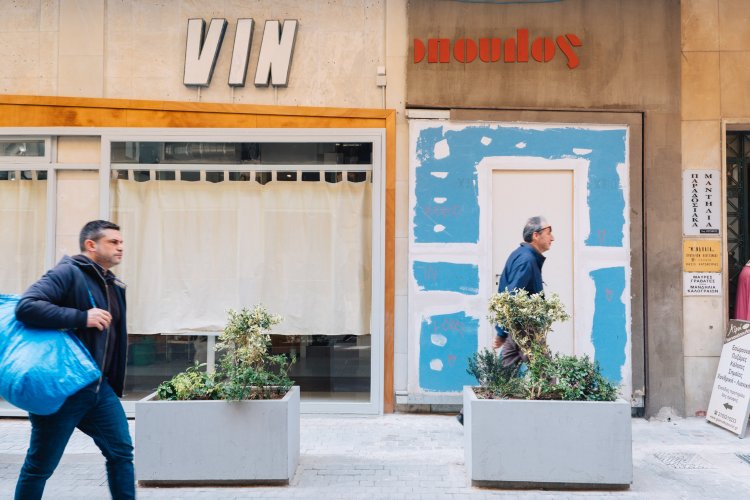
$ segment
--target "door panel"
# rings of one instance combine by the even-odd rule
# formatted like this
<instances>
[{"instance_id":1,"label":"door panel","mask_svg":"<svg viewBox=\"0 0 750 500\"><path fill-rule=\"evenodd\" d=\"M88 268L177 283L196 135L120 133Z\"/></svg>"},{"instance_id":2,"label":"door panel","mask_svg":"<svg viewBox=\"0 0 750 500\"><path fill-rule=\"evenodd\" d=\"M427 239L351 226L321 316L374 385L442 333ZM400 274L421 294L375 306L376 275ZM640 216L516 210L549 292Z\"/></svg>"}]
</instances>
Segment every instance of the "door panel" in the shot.
<instances>
[{"instance_id":1,"label":"door panel","mask_svg":"<svg viewBox=\"0 0 750 500\"><path fill-rule=\"evenodd\" d=\"M502 271L508 256L523 240L522 231L528 217L539 215L544 216L552 228L555 239L549 251L545 253L546 260L543 269L544 288L547 293L557 293L572 317L574 309L574 274L575 270L574 253L574 176L572 170L494 170L492 176L492 249L493 275L497 278ZM549 345L555 351L573 355L575 342L574 320L565 322L555 324L549 338Z\"/></svg>"}]
</instances>

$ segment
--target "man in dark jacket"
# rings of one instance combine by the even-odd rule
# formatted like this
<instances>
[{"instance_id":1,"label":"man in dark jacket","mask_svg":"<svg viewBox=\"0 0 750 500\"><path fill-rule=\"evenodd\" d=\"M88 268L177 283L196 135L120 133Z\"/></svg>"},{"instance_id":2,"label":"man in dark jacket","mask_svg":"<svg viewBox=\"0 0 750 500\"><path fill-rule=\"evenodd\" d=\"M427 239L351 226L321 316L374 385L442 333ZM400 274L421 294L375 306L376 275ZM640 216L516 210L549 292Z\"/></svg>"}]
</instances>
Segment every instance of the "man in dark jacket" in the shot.
<instances>
[{"instance_id":1,"label":"man in dark jacket","mask_svg":"<svg viewBox=\"0 0 750 500\"><path fill-rule=\"evenodd\" d=\"M124 383L127 345L125 287L109 269L121 262L123 251L123 241L118 226L108 221L97 220L87 223L81 231L79 240L81 255L65 257L24 293L16 308L17 319L31 326L48 329L71 329L81 339L102 371L100 379L69 397L57 412L47 416L28 414L32 428L29 448L16 486L15 499L41 499L47 480L53 473L75 428L91 436L105 457L111 496L116 499L135 498L133 450L126 417L118 396L122 396Z\"/></svg>"},{"instance_id":2,"label":"man in dark jacket","mask_svg":"<svg viewBox=\"0 0 750 500\"><path fill-rule=\"evenodd\" d=\"M498 292L523 289L532 294L543 292L542 269L545 259L542 254L549 250L554 239L552 228L542 216L536 216L528 219L523 231L524 242L515 250L508 257L499 282ZM526 361L526 357L521 351L511 336L500 327L496 327L496 336L493 345L495 349L502 347L503 366L510 366Z\"/></svg>"},{"instance_id":3,"label":"man in dark jacket","mask_svg":"<svg viewBox=\"0 0 750 500\"><path fill-rule=\"evenodd\" d=\"M550 248L554 238L551 225L549 225L544 217L536 216L528 219L523 230L523 243L509 255L499 281L498 292L511 291L518 289L525 289L531 294L543 292L543 284L541 271L545 258L542 254ZM496 334L493 344L494 349L501 348L502 364L506 367L524 363L527 359L513 339L504 329L496 326ZM455 417L463 426L463 410Z\"/></svg>"}]
</instances>

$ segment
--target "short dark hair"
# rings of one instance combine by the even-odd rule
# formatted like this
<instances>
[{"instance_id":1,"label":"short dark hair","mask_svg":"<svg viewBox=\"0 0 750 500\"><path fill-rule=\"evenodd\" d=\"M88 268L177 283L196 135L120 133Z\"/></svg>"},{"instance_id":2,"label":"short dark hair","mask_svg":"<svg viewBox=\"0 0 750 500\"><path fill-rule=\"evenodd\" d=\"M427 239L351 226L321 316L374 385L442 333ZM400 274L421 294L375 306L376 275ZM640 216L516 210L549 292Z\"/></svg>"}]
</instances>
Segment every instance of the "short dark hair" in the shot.
<instances>
[{"instance_id":1,"label":"short dark hair","mask_svg":"<svg viewBox=\"0 0 750 500\"><path fill-rule=\"evenodd\" d=\"M523 230L523 238L525 242L530 243L533 241L533 233L541 231L543 226L542 222L547 220L542 216L535 216L529 218L526 223Z\"/></svg>"},{"instance_id":2,"label":"short dark hair","mask_svg":"<svg viewBox=\"0 0 750 500\"><path fill-rule=\"evenodd\" d=\"M103 220L94 220L85 224L82 229L79 236L79 245L81 252L85 252L85 240L91 240L96 241L102 237L105 230L111 229L119 231L120 227L112 222Z\"/></svg>"}]
</instances>

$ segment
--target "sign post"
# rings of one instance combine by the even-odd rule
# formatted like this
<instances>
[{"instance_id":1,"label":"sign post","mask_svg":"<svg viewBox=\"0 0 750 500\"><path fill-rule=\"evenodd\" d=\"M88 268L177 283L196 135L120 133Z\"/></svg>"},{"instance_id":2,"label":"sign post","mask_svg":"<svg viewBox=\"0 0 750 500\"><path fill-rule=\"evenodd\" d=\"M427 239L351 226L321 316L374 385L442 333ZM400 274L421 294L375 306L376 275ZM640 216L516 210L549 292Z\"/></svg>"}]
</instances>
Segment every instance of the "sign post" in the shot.
<instances>
[{"instance_id":1,"label":"sign post","mask_svg":"<svg viewBox=\"0 0 750 500\"><path fill-rule=\"evenodd\" d=\"M744 437L750 414L750 360L750 322L735 320L730 320L728 331L726 335L706 417L708 421L725 428L737 434L740 438Z\"/></svg>"}]
</instances>

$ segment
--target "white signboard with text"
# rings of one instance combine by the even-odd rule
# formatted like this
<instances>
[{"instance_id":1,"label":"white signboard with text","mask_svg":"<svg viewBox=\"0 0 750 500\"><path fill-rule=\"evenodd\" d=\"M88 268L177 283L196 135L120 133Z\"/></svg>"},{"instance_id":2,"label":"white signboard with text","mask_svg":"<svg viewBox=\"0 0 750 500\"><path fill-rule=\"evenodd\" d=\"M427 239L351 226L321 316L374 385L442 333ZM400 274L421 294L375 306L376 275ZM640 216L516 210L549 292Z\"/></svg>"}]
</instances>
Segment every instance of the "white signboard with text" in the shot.
<instances>
[{"instance_id":1,"label":"white signboard with text","mask_svg":"<svg viewBox=\"0 0 750 500\"><path fill-rule=\"evenodd\" d=\"M722 273L699 273L685 272L683 276L684 295L703 295L718 296L722 294Z\"/></svg>"},{"instance_id":2,"label":"white signboard with text","mask_svg":"<svg viewBox=\"0 0 750 500\"><path fill-rule=\"evenodd\" d=\"M735 320L730 320L728 331L725 339L706 417L708 421L725 428L737 434L740 438L744 437L750 414L750 365L748 361L750 357L750 322Z\"/></svg>"},{"instance_id":3,"label":"white signboard with text","mask_svg":"<svg viewBox=\"0 0 750 500\"><path fill-rule=\"evenodd\" d=\"M691 169L683 171L683 231L685 235L718 235L720 226L721 205L720 178L721 171L713 169Z\"/></svg>"}]
</instances>

